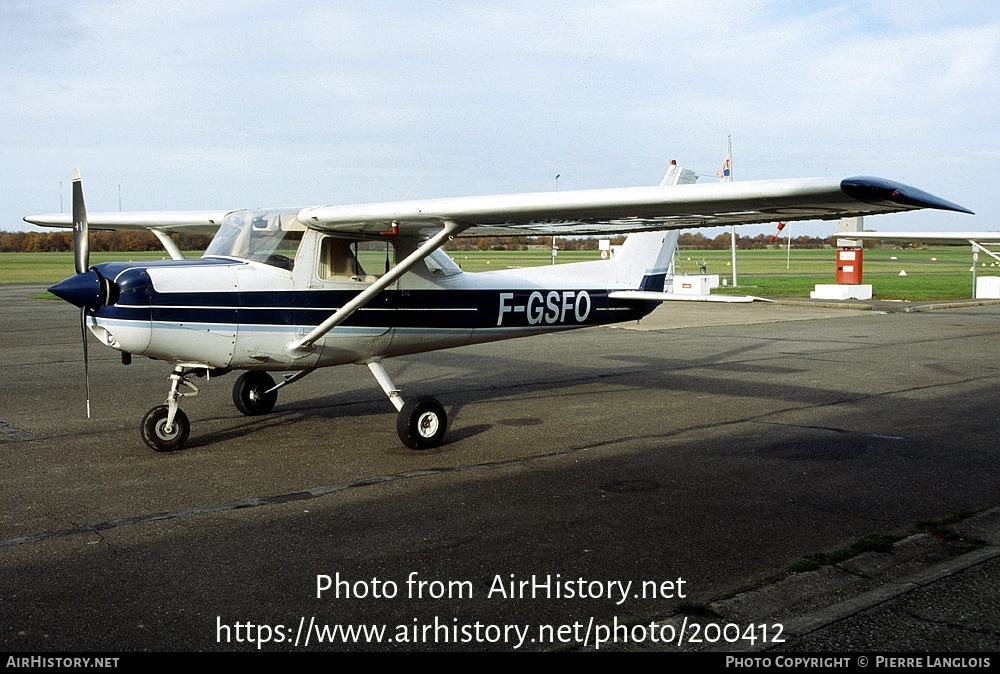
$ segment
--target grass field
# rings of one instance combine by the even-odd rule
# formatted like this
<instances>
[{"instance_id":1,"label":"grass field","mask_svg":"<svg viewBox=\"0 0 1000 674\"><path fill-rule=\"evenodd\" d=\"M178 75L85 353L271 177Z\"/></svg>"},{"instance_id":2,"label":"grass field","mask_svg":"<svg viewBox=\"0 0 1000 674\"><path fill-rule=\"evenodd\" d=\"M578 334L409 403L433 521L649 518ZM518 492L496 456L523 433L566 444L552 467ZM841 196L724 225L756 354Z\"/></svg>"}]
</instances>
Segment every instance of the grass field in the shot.
<instances>
[{"instance_id":1,"label":"grass field","mask_svg":"<svg viewBox=\"0 0 1000 674\"><path fill-rule=\"evenodd\" d=\"M972 297L971 251L965 247L944 246L932 248L898 250L892 249L868 249L864 251L864 282L871 284L875 298L918 301L941 299L964 299ZM772 297L807 297L817 284L835 283L836 266L835 253L832 249L792 250L789 258L786 249L740 251L736 254L739 288L720 288L718 292L729 294L751 294ZM451 254L466 271L475 271L550 263L549 250L519 252L456 252ZM703 261L709 274L719 274L732 283L731 253L727 250L680 250L676 262L677 273L698 274ZM558 263L598 259L598 252L566 251L557 256ZM977 271L981 274L1000 275L1000 269L988 263Z\"/></svg>"},{"instance_id":2,"label":"grass field","mask_svg":"<svg viewBox=\"0 0 1000 674\"><path fill-rule=\"evenodd\" d=\"M971 251L966 247L943 246L923 249L865 249L863 261L863 283L872 284L874 299L909 300L913 301L972 298ZM773 297L807 297L817 284L835 283L836 261L834 250L792 250L789 262L786 250L738 251L737 258L739 288L722 288L720 292L731 294L752 294ZM697 273L703 259L710 273L718 273L731 280L731 257L729 251L681 251L680 262L687 273ZM1000 269L988 263L977 270L983 275L1000 275Z\"/></svg>"},{"instance_id":3,"label":"grass field","mask_svg":"<svg viewBox=\"0 0 1000 674\"><path fill-rule=\"evenodd\" d=\"M866 249L864 253L864 282L872 284L875 297L879 299L923 300L968 298L972 296L971 252L965 247L936 247L919 249ZM792 250L789 262L785 249L738 251L737 258L739 287L719 289L729 294L752 294L773 297L807 297L817 283L835 283L835 255L833 250ZM71 253L0 253L0 284L52 284L72 274L73 260ZM482 271L543 265L551 263L550 251L546 249L524 251L453 251L452 256L466 271ZM676 261L678 273L699 273L703 261L711 274L719 274L731 283L732 270L729 251L710 251L680 250ZM91 262L165 259L165 253L95 253ZM559 251L558 264L599 259L597 251ZM1000 270L985 256L980 256L979 275L1000 275ZM197 257L200 253L190 252L188 257ZM982 267L984 258L990 261Z\"/></svg>"},{"instance_id":4,"label":"grass field","mask_svg":"<svg viewBox=\"0 0 1000 674\"><path fill-rule=\"evenodd\" d=\"M52 284L74 274L74 261L72 253L13 253L0 253L0 284ZM156 260L170 258L165 252L92 252L90 264L111 261ZM201 253L190 253L190 257L198 257Z\"/></svg>"}]
</instances>

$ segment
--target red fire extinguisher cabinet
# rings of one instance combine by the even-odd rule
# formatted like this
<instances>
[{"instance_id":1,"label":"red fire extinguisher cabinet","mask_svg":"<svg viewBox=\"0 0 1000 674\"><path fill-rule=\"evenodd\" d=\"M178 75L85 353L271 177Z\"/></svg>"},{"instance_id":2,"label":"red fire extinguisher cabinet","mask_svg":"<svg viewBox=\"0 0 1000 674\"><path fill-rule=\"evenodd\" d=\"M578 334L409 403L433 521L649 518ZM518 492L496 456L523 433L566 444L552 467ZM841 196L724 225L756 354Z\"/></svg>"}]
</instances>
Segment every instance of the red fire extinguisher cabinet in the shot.
<instances>
[{"instance_id":1,"label":"red fire extinguisher cabinet","mask_svg":"<svg viewBox=\"0 0 1000 674\"><path fill-rule=\"evenodd\" d=\"M863 248L842 248L837 250L837 262L836 283L844 285L862 285Z\"/></svg>"}]
</instances>

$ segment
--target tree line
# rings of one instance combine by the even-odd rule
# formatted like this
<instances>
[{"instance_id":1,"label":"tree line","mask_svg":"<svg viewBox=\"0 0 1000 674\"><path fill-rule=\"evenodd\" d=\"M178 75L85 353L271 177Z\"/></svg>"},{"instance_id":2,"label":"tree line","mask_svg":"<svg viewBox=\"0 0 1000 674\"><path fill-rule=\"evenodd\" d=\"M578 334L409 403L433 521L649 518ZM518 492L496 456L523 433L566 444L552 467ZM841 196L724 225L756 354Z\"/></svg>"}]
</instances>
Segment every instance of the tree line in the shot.
<instances>
[{"instance_id":1,"label":"tree line","mask_svg":"<svg viewBox=\"0 0 1000 674\"><path fill-rule=\"evenodd\" d=\"M12 232L0 231L0 252L72 252L72 231L47 232ZM90 247L92 251L109 252L160 251L162 246L156 237L149 231L108 231L90 230ZM458 237L447 244L444 249L455 251L486 251L523 250L552 247L552 238L543 236L508 237ZM700 233L683 232L679 237L679 246L684 249L707 250L722 250L731 248L729 232L710 238ZM212 239L211 235L182 233L172 233L171 237L181 250L196 251L205 250ZM759 234L755 236L737 236L737 247L744 250L776 248L786 245L786 239L782 238L770 243L771 235ZM599 250L599 239L595 237L556 237L556 246L561 251ZM833 247L838 235L823 238L800 235L791 241L797 249ZM622 244L624 236L610 238L613 245Z\"/></svg>"},{"instance_id":2,"label":"tree line","mask_svg":"<svg viewBox=\"0 0 1000 674\"><path fill-rule=\"evenodd\" d=\"M71 231L46 232L12 232L0 231L0 252L68 252L73 250L73 239ZM105 252L160 251L164 248L155 235L147 231L108 231L90 230L90 251ZM205 250L213 237L209 235L181 233L173 233L171 237L181 250Z\"/></svg>"}]
</instances>

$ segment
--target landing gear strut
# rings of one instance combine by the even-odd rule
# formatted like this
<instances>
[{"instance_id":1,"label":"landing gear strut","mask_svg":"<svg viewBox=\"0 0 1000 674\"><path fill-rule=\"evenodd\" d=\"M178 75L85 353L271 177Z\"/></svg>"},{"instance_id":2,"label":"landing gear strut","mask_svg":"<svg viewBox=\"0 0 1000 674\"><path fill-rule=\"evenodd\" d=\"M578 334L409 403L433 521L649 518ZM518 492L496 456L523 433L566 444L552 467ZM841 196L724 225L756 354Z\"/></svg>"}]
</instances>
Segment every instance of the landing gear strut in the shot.
<instances>
[{"instance_id":1,"label":"landing gear strut","mask_svg":"<svg viewBox=\"0 0 1000 674\"><path fill-rule=\"evenodd\" d=\"M374 360L366 363L392 404L398 409L397 422L397 433L403 444L412 449L419 450L431 449L441 444L447 428L447 416L443 406L439 401L431 397L419 397L404 403L400 395L400 391L393 384L380 361Z\"/></svg>"}]
</instances>

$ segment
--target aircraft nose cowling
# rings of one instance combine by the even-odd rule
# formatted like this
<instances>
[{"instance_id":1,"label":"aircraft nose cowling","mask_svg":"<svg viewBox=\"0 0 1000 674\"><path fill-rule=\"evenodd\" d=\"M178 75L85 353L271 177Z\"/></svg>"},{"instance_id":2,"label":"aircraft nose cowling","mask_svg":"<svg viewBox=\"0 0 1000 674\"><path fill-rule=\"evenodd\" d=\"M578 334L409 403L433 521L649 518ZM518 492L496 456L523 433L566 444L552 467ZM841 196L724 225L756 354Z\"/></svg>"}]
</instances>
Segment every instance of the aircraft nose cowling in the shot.
<instances>
[{"instance_id":1,"label":"aircraft nose cowling","mask_svg":"<svg viewBox=\"0 0 1000 674\"><path fill-rule=\"evenodd\" d=\"M54 295L78 307L94 310L101 306L102 302L101 276L92 269L83 273L72 276L52 286L48 290Z\"/></svg>"}]
</instances>

